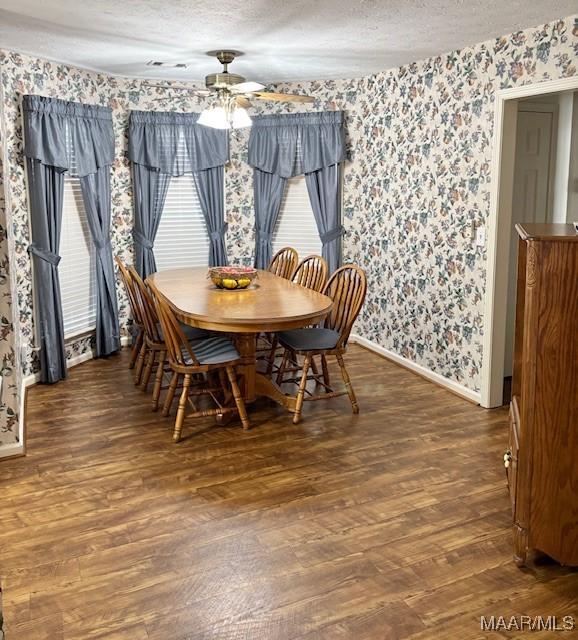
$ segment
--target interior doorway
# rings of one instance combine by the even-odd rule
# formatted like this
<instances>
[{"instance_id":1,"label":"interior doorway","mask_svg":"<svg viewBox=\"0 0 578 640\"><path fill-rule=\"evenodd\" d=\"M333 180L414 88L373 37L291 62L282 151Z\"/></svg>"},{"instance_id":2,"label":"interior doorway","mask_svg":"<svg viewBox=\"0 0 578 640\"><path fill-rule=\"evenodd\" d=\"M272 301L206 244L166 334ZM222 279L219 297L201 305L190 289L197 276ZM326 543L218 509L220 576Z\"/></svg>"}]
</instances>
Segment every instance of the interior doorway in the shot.
<instances>
[{"instance_id":1,"label":"interior doorway","mask_svg":"<svg viewBox=\"0 0 578 640\"><path fill-rule=\"evenodd\" d=\"M482 372L481 405L489 408L503 405L508 393L508 379L512 373L516 289L517 241L514 225L519 222L569 222L578 219L578 212L573 205L578 187L578 77L498 91L496 102L494 152L492 163L493 187L488 236L488 280L486 298Z\"/></svg>"},{"instance_id":2,"label":"interior doorway","mask_svg":"<svg viewBox=\"0 0 578 640\"><path fill-rule=\"evenodd\" d=\"M558 128L558 94L549 94L518 101L518 109L515 148L511 233L508 266L508 286L505 351L504 356L504 402L509 402L509 384L513 371L513 363L517 276L517 236L513 231L517 223L545 223L553 221L553 199L556 168L556 147Z\"/></svg>"}]
</instances>

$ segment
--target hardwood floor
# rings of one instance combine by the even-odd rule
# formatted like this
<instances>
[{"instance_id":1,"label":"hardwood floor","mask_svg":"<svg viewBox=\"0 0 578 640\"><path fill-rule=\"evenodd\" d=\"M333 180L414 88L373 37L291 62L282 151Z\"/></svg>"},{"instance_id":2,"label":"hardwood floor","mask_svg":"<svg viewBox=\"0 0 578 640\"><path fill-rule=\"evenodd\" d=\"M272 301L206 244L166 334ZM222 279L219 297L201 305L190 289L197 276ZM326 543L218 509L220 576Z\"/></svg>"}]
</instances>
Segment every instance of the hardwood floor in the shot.
<instances>
[{"instance_id":1,"label":"hardwood floor","mask_svg":"<svg viewBox=\"0 0 578 640\"><path fill-rule=\"evenodd\" d=\"M266 400L249 409L253 428L244 433L236 419L224 428L209 420L185 425L183 442L174 445L171 435L172 421L150 411L150 398L134 387L127 354L74 367L67 382L30 389L28 405L28 457L0 462L0 564L7 640L88 640L98 638L136 640L216 639L221 640L460 639L518 637L480 630L480 616L543 615L578 615L578 572L549 563L527 572L513 566L510 536L511 513L501 458L507 443L507 411L485 411L358 347L352 347L346 358L361 408L360 416L352 416L348 398L305 404L303 423L293 426L290 415ZM519 634L539 638L572 637L571 633L540 632Z\"/></svg>"}]
</instances>

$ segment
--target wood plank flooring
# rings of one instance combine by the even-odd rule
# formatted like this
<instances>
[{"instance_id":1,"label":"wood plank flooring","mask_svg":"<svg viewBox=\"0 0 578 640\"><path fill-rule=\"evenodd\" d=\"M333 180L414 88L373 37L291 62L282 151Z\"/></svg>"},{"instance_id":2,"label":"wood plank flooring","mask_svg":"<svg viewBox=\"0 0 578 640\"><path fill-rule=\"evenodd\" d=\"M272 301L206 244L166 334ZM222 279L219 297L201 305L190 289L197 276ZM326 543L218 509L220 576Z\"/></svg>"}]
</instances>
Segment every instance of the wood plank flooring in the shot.
<instances>
[{"instance_id":1,"label":"wood plank flooring","mask_svg":"<svg viewBox=\"0 0 578 640\"><path fill-rule=\"evenodd\" d=\"M305 404L303 423L294 427L288 414L267 400L251 407L252 430L244 433L236 420L221 428L208 419L184 428L185 439L176 446L171 439L172 420L151 412L149 399L134 387L127 354L74 367L67 382L30 389L27 414L28 457L0 462L0 564L7 640L181 640L188 639L247 640L399 640L503 638L507 637L564 638L573 634L548 632L516 634L480 631L480 615L574 615L578 625L578 572L551 563L523 572L511 562L510 510L501 458L507 442L506 410L485 411L358 347L351 347L347 360L362 414L353 417L347 399Z\"/></svg>"}]
</instances>

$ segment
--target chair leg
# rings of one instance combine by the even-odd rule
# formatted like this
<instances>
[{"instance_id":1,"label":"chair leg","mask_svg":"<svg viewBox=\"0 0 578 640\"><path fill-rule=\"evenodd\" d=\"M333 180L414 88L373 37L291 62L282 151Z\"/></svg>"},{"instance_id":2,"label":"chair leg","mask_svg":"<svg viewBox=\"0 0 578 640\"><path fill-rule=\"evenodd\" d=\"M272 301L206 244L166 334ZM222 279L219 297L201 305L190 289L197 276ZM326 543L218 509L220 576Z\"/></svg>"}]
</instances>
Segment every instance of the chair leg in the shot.
<instances>
[{"instance_id":1,"label":"chair leg","mask_svg":"<svg viewBox=\"0 0 578 640\"><path fill-rule=\"evenodd\" d=\"M143 341L139 353L136 365L135 374L135 386L139 386L141 382L142 374L145 362L147 348L143 337Z\"/></svg>"},{"instance_id":2,"label":"chair leg","mask_svg":"<svg viewBox=\"0 0 578 640\"><path fill-rule=\"evenodd\" d=\"M153 390L152 403L152 410L157 412L159 405L159 401L161 389L166 355L166 351L161 351L159 357L159 362L157 368Z\"/></svg>"},{"instance_id":3,"label":"chair leg","mask_svg":"<svg viewBox=\"0 0 578 640\"><path fill-rule=\"evenodd\" d=\"M229 380L234 398L243 427L247 431L250 427L250 423L247 414L243 398L240 391L237 381L235 372L233 367L229 366L226 370Z\"/></svg>"},{"instance_id":4,"label":"chair leg","mask_svg":"<svg viewBox=\"0 0 578 640\"><path fill-rule=\"evenodd\" d=\"M184 374L183 388L179 402L174 428L173 439L176 443L180 441L183 422L185 415L185 411L188 399L189 389L191 381L191 374Z\"/></svg>"},{"instance_id":5,"label":"chair leg","mask_svg":"<svg viewBox=\"0 0 578 640\"><path fill-rule=\"evenodd\" d=\"M135 343L132 348L131 353L131 357L129 367L132 370L135 366L138 358L140 354L141 346L142 348L143 340L144 336L142 331L139 331L136 338Z\"/></svg>"},{"instance_id":6,"label":"chair leg","mask_svg":"<svg viewBox=\"0 0 578 640\"><path fill-rule=\"evenodd\" d=\"M323 376L324 382L327 387L330 387L330 379L328 366L327 361L326 355L322 355L321 357Z\"/></svg>"},{"instance_id":7,"label":"chair leg","mask_svg":"<svg viewBox=\"0 0 578 640\"><path fill-rule=\"evenodd\" d=\"M177 387L179 374L174 372L172 376L163 407L162 414L165 417L169 416L171 407Z\"/></svg>"},{"instance_id":8,"label":"chair leg","mask_svg":"<svg viewBox=\"0 0 578 640\"><path fill-rule=\"evenodd\" d=\"M229 387L227 382L228 378L226 373L224 369L218 369L218 380L221 387L223 391L223 403L226 405L230 400L232 396L232 393Z\"/></svg>"},{"instance_id":9,"label":"chair leg","mask_svg":"<svg viewBox=\"0 0 578 640\"><path fill-rule=\"evenodd\" d=\"M142 375L142 379L140 387L146 393L149 382L151 377L155 359L155 355L156 355L154 350L150 350L146 366Z\"/></svg>"},{"instance_id":10,"label":"chair leg","mask_svg":"<svg viewBox=\"0 0 578 640\"><path fill-rule=\"evenodd\" d=\"M310 364L310 356L306 354L304 361L302 372L302 375L297 396L295 410L293 420L293 424L298 424L301 419L302 406L303 406L305 390L307 382L307 377Z\"/></svg>"},{"instance_id":11,"label":"chair leg","mask_svg":"<svg viewBox=\"0 0 578 640\"><path fill-rule=\"evenodd\" d=\"M289 355L289 351L285 348L283 355L281 364L279 368L277 376L276 381L278 385L282 384Z\"/></svg>"},{"instance_id":12,"label":"chair leg","mask_svg":"<svg viewBox=\"0 0 578 640\"><path fill-rule=\"evenodd\" d=\"M268 360L267 373L266 371L268 377L271 377L272 375L276 352L278 345L278 338L275 333L272 338L271 349Z\"/></svg>"},{"instance_id":13,"label":"chair leg","mask_svg":"<svg viewBox=\"0 0 578 640\"><path fill-rule=\"evenodd\" d=\"M352 407L353 413L358 415L359 411L359 406L347 371L345 365L343 357L341 354L337 354L336 357L340 367L343 380L345 384L347 391Z\"/></svg>"},{"instance_id":14,"label":"chair leg","mask_svg":"<svg viewBox=\"0 0 578 640\"><path fill-rule=\"evenodd\" d=\"M318 368L316 363L314 359L314 357L312 357L311 360L311 367L313 374L318 375Z\"/></svg>"}]
</instances>

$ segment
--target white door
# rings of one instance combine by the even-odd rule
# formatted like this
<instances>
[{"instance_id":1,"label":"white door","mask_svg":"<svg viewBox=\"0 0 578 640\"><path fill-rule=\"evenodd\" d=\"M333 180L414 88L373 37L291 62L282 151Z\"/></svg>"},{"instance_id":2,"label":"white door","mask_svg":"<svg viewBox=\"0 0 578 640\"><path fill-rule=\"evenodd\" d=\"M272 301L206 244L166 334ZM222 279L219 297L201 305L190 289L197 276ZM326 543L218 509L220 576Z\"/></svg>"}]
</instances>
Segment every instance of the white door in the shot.
<instances>
[{"instance_id":1,"label":"white door","mask_svg":"<svg viewBox=\"0 0 578 640\"><path fill-rule=\"evenodd\" d=\"M518 115L514 177L510 257L509 265L508 308L506 330L506 345L504 377L512 376L514 342L518 236L514 229L515 224L521 222L545 223L549 221L550 209L550 185L554 113L548 112L519 111Z\"/></svg>"}]
</instances>

